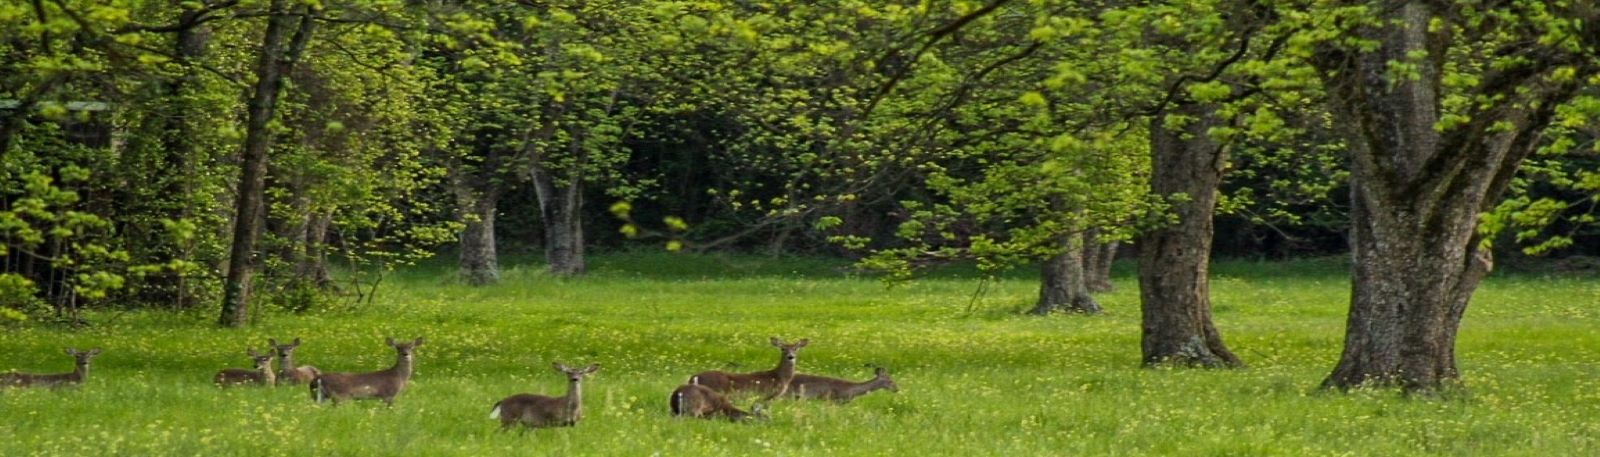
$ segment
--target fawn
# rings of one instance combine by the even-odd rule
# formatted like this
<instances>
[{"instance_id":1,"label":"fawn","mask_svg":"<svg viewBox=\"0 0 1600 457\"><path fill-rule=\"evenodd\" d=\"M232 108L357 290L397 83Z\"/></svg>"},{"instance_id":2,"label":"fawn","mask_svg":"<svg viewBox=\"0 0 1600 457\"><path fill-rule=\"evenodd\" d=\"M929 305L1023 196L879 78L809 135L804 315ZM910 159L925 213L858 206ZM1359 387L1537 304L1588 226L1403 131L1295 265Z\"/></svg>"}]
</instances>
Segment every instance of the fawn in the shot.
<instances>
[{"instance_id":1,"label":"fawn","mask_svg":"<svg viewBox=\"0 0 1600 457\"><path fill-rule=\"evenodd\" d=\"M797 374L793 377L788 392L789 396L795 398L831 400L840 403L847 403L855 398L880 389L898 393L898 386L890 377L886 369L879 367L875 371L875 375L873 379L857 383L835 378L802 374Z\"/></svg>"},{"instance_id":2,"label":"fawn","mask_svg":"<svg viewBox=\"0 0 1600 457\"><path fill-rule=\"evenodd\" d=\"M301 343L301 339L296 337L291 343L279 345L274 339L269 338L269 343L275 351L280 361L280 369L277 376L283 384L298 384L313 381L321 372L313 366L296 366L292 359L294 351Z\"/></svg>"},{"instance_id":3,"label":"fawn","mask_svg":"<svg viewBox=\"0 0 1600 457\"><path fill-rule=\"evenodd\" d=\"M757 403L750 413L737 408L723 395L703 385L685 384L674 390L669 400L671 411L674 416L685 416L699 418L712 418L720 416L732 421L739 421L754 418L764 418L761 404Z\"/></svg>"},{"instance_id":4,"label":"fawn","mask_svg":"<svg viewBox=\"0 0 1600 457\"><path fill-rule=\"evenodd\" d=\"M574 369L555 362L552 367L568 376L568 390L565 396L553 397L529 394L516 394L495 403L489 417L500 420L502 430L508 429L513 425L519 423L531 428L559 426L574 426L582 417L582 398L581 381L588 375L599 369L599 364L592 364L581 369Z\"/></svg>"},{"instance_id":5,"label":"fawn","mask_svg":"<svg viewBox=\"0 0 1600 457\"><path fill-rule=\"evenodd\" d=\"M247 348L247 352L252 359L254 368L250 369L231 368L223 369L214 375L214 384L223 387L246 384L256 384L268 386L274 386L276 382L276 376L271 366L273 355L270 350L264 354L259 354L251 348Z\"/></svg>"},{"instance_id":6,"label":"fawn","mask_svg":"<svg viewBox=\"0 0 1600 457\"><path fill-rule=\"evenodd\" d=\"M795 374L795 368L798 350L806 346L810 340L803 338L792 344L788 344L776 337L772 337L769 342L782 351L778 366L771 370L741 374L718 371L708 371L697 374L691 377L688 384L704 386L718 393L729 394L736 392L749 392L766 393L766 400L782 395L787 389L790 380Z\"/></svg>"},{"instance_id":7,"label":"fawn","mask_svg":"<svg viewBox=\"0 0 1600 457\"><path fill-rule=\"evenodd\" d=\"M65 349L65 353L75 358L75 368L73 372L60 374L33 374L16 372L0 374L0 387L58 387L79 385L87 379L91 359L101 353L101 349L95 348L82 352L70 347Z\"/></svg>"},{"instance_id":8,"label":"fawn","mask_svg":"<svg viewBox=\"0 0 1600 457\"><path fill-rule=\"evenodd\" d=\"M335 405L344 400L378 398L388 406L392 406L394 398L403 391L412 373L415 348L423 344L424 339L420 337L409 343L396 343L393 338L387 338L386 343L397 351L397 361L391 368L375 372L361 373L322 373L310 382L310 389L313 399L319 403L331 399Z\"/></svg>"}]
</instances>

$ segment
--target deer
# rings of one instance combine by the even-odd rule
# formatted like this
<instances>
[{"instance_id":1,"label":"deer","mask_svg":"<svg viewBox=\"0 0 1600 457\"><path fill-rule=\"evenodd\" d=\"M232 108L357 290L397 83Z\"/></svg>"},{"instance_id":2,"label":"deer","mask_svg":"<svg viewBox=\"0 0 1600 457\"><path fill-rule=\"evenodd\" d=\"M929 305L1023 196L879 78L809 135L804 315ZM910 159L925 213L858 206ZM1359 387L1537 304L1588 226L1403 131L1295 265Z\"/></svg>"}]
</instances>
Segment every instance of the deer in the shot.
<instances>
[{"instance_id":1,"label":"deer","mask_svg":"<svg viewBox=\"0 0 1600 457\"><path fill-rule=\"evenodd\" d=\"M272 386L276 385L277 378L271 366L273 354L270 350L263 354L259 354L252 348L247 348L247 352L252 360L254 369L228 368L222 370L215 374L213 379L215 384L221 387L225 387L248 384L255 384L267 386Z\"/></svg>"},{"instance_id":2,"label":"deer","mask_svg":"<svg viewBox=\"0 0 1600 457\"><path fill-rule=\"evenodd\" d=\"M273 339L269 338L269 342L279 358L280 366L277 376L282 384L293 384L308 383L321 374L320 370L312 366L296 366L293 360L293 354L297 347L301 345L301 339L297 337L288 344L279 344Z\"/></svg>"},{"instance_id":3,"label":"deer","mask_svg":"<svg viewBox=\"0 0 1600 457\"><path fill-rule=\"evenodd\" d=\"M75 368L73 372L60 374L34 374L13 372L0 374L0 387L49 387L54 388L80 385L86 380L88 376L91 359L101 353L101 348L93 348L88 351L81 352L68 346L64 352L75 359Z\"/></svg>"},{"instance_id":4,"label":"deer","mask_svg":"<svg viewBox=\"0 0 1600 457\"><path fill-rule=\"evenodd\" d=\"M599 364L592 364L580 369L574 369L560 363L552 363L554 369L565 374L568 380L568 391L563 397L553 397L523 393L510 396L494 404L490 413L490 419L500 419L502 430L506 430L516 424L520 423L530 428L537 428L563 426L575 426L578 421L582 419L582 380L599 369Z\"/></svg>"},{"instance_id":5,"label":"deer","mask_svg":"<svg viewBox=\"0 0 1600 457\"><path fill-rule=\"evenodd\" d=\"M831 400L838 403L847 403L855 398L877 390L887 390L891 392L898 392L898 386L890 377L886 369L881 367L876 367L874 378L863 382L853 382L846 380L828 377L802 374L796 374L791 381L788 394L791 398Z\"/></svg>"},{"instance_id":6,"label":"deer","mask_svg":"<svg viewBox=\"0 0 1600 457\"><path fill-rule=\"evenodd\" d=\"M394 398L404 390L413 370L415 348L423 344L424 339L420 337L410 342L398 343L392 338L386 338L386 344L395 349L397 354L397 361L392 367L380 371L364 373L323 373L313 379L309 386L313 400L320 403L330 400L336 405L345 400L360 399L380 399L388 406L393 406Z\"/></svg>"},{"instance_id":7,"label":"deer","mask_svg":"<svg viewBox=\"0 0 1600 457\"><path fill-rule=\"evenodd\" d=\"M763 400L769 400L783 394L788 388L790 380L795 374L797 352L808 344L809 340L804 338L789 344L774 336L770 340L771 344L780 349L781 354L778 366L771 370L741 374L718 371L708 371L699 373L691 377L688 384L703 386L724 395L740 392L767 393Z\"/></svg>"},{"instance_id":8,"label":"deer","mask_svg":"<svg viewBox=\"0 0 1600 457\"><path fill-rule=\"evenodd\" d=\"M676 417L713 418L720 416L731 421L740 421L765 417L762 404L758 402L750 413L736 408L727 397L708 387L696 384L684 384L674 390L669 400L672 415Z\"/></svg>"}]
</instances>

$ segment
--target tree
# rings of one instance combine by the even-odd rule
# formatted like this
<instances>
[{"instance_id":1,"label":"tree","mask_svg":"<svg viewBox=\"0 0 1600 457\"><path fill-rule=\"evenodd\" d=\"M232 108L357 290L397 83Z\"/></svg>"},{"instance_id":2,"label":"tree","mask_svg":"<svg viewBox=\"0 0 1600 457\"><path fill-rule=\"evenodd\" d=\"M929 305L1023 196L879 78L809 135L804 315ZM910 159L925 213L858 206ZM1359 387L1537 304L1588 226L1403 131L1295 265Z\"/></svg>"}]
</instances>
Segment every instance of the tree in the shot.
<instances>
[{"instance_id":1,"label":"tree","mask_svg":"<svg viewBox=\"0 0 1600 457\"><path fill-rule=\"evenodd\" d=\"M1454 349L1460 322L1474 290L1493 265L1478 224L1479 215L1494 208L1520 166L1540 145L1541 133L1584 84L1600 84L1600 64L1595 53L1600 46L1600 10L1590 5L1515 1L1494 5L1443 5L1421 1L1343 2L1318 14L1294 16L1315 26L1315 49L1306 49L1328 90L1336 124L1350 150L1352 165L1352 203L1353 291L1344 348L1340 360L1322 386L1343 389L1367 385L1398 385L1409 391L1436 391L1460 377Z\"/></svg>"}]
</instances>

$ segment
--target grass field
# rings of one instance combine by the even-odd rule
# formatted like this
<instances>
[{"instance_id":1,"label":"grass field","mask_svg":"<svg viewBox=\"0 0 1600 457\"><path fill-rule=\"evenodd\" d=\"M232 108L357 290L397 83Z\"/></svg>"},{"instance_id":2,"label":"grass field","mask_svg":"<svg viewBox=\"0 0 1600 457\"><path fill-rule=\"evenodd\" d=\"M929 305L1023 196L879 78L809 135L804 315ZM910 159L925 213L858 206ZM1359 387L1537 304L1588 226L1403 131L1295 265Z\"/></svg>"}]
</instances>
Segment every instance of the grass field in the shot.
<instances>
[{"instance_id":1,"label":"grass field","mask_svg":"<svg viewBox=\"0 0 1600 457\"><path fill-rule=\"evenodd\" d=\"M91 315L97 326L76 332L52 327L0 329L0 371L60 372L71 368L61 346L103 347L88 382L78 390L0 390L0 455L1068 455L1383 455L1600 455L1600 283L1591 279L1496 275L1479 291L1465 321L1458 350L1466 389L1441 399L1406 399L1389 390L1334 395L1314 390L1339 351L1349 286L1338 262L1222 263L1213 272L1217 322L1229 344L1251 367L1241 370L1150 370L1138 368L1139 316L1136 283L1122 270L1102 316L1025 317L1037 284L1025 273L990 284L987 293L972 301L978 281L952 273L889 289L875 279L847 277L835 261L615 253L594 258L588 278L564 281L546 277L532 264L508 267L501 286L477 289L458 285L444 264L399 272L371 307L305 315L269 314L245 331L215 329L208 314L136 313ZM707 369L761 370L776 365L777 351L765 342L773 336L812 339L799 356L800 371L858 379L870 378L869 363L888 367L902 390L874 393L847 405L778 401L768 422L740 423L671 419L666 395L692 373ZM338 372L386 368L394 358L382 338L426 336L411 386L390 409L372 401L335 407L313 405L304 388L218 389L209 384L215 370L247 364L244 348L299 336L298 361ZM603 365L585 384L586 420L572 428L501 434L488 415L491 403L511 393L564 393L564 379L549 367L551 361Z\"/></svg>"}]
</instances>

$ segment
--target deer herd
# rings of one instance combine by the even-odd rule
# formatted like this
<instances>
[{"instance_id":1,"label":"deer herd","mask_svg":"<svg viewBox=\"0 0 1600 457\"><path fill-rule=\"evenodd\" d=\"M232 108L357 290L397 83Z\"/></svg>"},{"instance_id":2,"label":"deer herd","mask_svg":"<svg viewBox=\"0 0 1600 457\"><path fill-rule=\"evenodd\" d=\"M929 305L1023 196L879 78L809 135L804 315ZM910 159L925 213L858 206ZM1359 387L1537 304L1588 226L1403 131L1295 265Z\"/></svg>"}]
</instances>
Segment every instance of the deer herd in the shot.
<instances>
[{"instance_id":1,"label":"deer herd","mask_svg":"<svg viewBox=\"0 0 1600 457\"><path fill-rule=\"evenodd\" d=\"M746 373L734 373L715 370L696 373L671 393L668 404L674 417L721 418L736 421L764 417L767 406L775 398L818 399L844 403L876 390L898 391L898 387L883 367L876 368L874 378L862 382L796 373L797 352L808 345L808 338L789 343L773 336L769 342L780 351L779 363L775 369ZM213 383L221 387L242 386L308 385L311 398L319 404L330 400L335 405L347 400L377 399L389 406L404 391L412 374L416 349L423 344L424 338L399 342L390 337L385 343L396 351L395 365L383 370L360 373L324 372L312 366L297 365L293 360L294 351L301 345L301 339L297 338L285 345L269 338L269 349L263 353L247 348L252 368L226 368L213 375ZM523 393L509 396L493 404L489 417L500 421L502 430L518 425L534 428L576 425L582 418L582 381L600 368L598 363L575 369L559 362L552 367L566 377L568 386L565 395L556 397ZM102 352L99 348L82 351L66 347L66 353L75 358L75 369L72 373L55 374L0 373L0 387L62 387L82 384L87 379L91 359ZM737 408L730 398L741 395L758 396L748 411ZM279 360L277 370L271 365L274 356Z\"/></svg>"}]
</instances>

